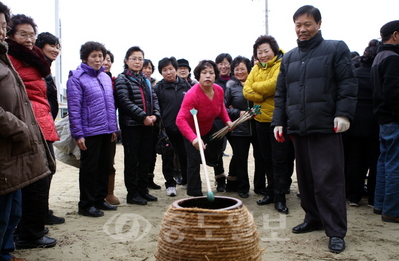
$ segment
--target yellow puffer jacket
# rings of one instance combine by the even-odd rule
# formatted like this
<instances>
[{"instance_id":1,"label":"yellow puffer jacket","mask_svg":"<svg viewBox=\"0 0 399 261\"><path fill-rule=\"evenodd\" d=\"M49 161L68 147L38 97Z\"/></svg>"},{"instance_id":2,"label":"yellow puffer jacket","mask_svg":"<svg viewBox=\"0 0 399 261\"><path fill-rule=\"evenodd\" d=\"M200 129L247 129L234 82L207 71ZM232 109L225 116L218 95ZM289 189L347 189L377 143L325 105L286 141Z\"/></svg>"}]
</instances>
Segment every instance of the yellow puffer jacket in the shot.
<instances>
[{"instance_id":1,"label":"yellow puffer jacket","mask_svg":"<svg viewBox=\"0 0 399 261\"><path fill-rule=\"evenodd\" d=\"M243 94L245 98L253 102L257 105L261 105L261 114L259 114L254 118L259 122L271 122L273 114L274 108L274 97L276 89L276 85L278 76L280 70L280 66L281 62L284 52L280 49L279 53L271 60L267 62L266 66L262 67L259 61L254 67L253 67L245 83L243 90Z\"/></svg>"}]
</instances>

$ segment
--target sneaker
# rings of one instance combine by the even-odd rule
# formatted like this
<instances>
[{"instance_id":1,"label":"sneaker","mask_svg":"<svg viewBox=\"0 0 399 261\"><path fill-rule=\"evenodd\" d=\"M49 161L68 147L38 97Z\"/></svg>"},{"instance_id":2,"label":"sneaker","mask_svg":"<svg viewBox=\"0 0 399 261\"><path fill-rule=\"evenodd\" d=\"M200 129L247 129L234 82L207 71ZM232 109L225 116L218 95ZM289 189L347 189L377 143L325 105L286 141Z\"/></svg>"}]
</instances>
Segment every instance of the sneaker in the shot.
<instances>
[{"instance_id":1,"label":"sneaker","mask_svg":"<svg viewBox=\"0 0 399 261\"><path fill-rule=\"evenodd\" d=\"M167 195L172 197L176 196L176 188L174 187L168 187L166 190Z\"/></svg>"},{"instance_id":2,"label":"sneaker","mask_svg":"<svg viewBox=\"0 0 399 261\"><path fill-rule=\"evenodd\" d=\"M359 207L359 204L354 202L349 202L349 206L354 207Z\"/></svg>"},{"instance_id":3,"label":"sneaker","mask_svg":"<svg viewBox=\"0 0 399 261\"><path fill-rule=\"evenodd\" d=\"M182 190L183 189L187 189L187 184L183 184L185 185L181 185Z\"/></svg>"}]
</instances>

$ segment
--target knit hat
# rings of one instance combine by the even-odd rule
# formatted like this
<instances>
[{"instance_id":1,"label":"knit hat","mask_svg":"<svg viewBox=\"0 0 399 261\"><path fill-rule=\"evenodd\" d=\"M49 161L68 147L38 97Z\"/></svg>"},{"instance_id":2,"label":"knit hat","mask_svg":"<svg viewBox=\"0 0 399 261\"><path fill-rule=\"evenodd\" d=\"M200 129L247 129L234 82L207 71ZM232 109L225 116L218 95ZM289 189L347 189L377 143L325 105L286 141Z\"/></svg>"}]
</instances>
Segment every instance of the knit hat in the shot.
<instances>
[{"instance_id":1,"label":"knit hat","mask_svg":"<svg viewBox=\"0 0 399 261\"><path fill-rule=\"evenodd\" d=\"M177 59L178 67L179 67L183 66L188 68L190 73L191 71L191 67L190 69L189 62L185 59L179 59L178 61Z\"/></svg>"},{"instance_id":2,"label":"knit hat","mask_svg":"<svg viewBox=\"0 0 399 261\"><path fill-rule=\"evenodd\" d=\"M389 36L392 35L393 32L398 31L399 33L399 20L395 20L390 22L389 22L382 26L380 30L380 35L382 38L383 39L387 37L391 37Z\"/></svg>"}]
</instances>

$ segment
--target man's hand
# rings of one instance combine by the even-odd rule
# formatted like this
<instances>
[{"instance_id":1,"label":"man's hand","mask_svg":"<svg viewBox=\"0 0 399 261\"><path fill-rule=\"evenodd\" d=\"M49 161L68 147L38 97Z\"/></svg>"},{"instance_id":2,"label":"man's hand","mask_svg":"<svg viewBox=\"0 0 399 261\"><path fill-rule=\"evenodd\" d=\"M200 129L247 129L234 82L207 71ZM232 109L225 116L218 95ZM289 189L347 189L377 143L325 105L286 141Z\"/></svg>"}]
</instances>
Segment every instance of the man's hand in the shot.
<instances>
[{"instance_id":1,"label":"man's hand","mask_svg":"<svg viewBox=\"0 0 399 261\"><path fill-rule=\"evenodd\" d=\"M283 126L275 126L274 131L274 135L275 139L279 142L285 142L285 139L283 135Z\"/></svg>"},{"instance_id":2,"label":"man's hand","mask_svg":"<svg viewBox=\"0 0 399 261\"><path fill-rule=\"evenodd\" d=\"M335 117L334 120L334 130L337 134L338 133L344 132L349 129L350 125L348 118L344 117Z\"/></svg>"}]
</instances>

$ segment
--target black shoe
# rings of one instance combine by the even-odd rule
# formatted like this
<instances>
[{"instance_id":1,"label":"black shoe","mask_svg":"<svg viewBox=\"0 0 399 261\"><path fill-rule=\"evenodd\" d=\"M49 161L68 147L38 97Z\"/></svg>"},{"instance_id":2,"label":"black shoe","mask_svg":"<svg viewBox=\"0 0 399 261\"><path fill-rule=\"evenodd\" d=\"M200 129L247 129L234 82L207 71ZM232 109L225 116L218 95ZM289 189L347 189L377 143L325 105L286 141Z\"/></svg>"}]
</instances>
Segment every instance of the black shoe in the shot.
<instances>
[{"instance_id":1,"label":"black shoe","mask_svg":"<svg viewBox=\"0 0 399 261\"><path fill-rule=\"evenodd\" d=\"M320 223L309 223L303 222L305 223L302 223L293 228L292 227L292 232L295 233L306 233L311 232L315 230L319 230L323 229L322 224Z\"/></svg>"},{"instance_id":2,"label":"black shoe","mask_svg":"<svg viewBox=\"0 0 399 261\"><path fill-rule=\"evenodd\" d=\"M44 236L42 238L35 240L23 240L17 239L15 242L16 249L22 249L41 248L48 248L53 247L56 245L57 241L56 239L50 237Z\"/></svg>"},{"instance_id":3,"label":"black shoe","mask_svg":"<svg viewBox=\"0 0 399 261\"><path fill-rule=\"evenodd\" d=\"M48 214L52 215L53 214L53 210L51 209L49 209L48 212Z\"/></svg>"},{"instance_id":4,"label":"black shoe","mask_svg":"<svg viewBox=\"0 0 399 261\"><path fill-rule=\"evenodd\" d=\"M266 196L266 190L255 190L257 189L254 190L255 194L262 195Z\"/></svg>"},{"instance_id":5,"label":"black shoe","mask_svg":"<svg viewBox=\"0 0 399 261\"><path fill-rule=\"evenodd\" d=\"M249 197L249 193L247 192L238 192L238 195L242 198L248 198Z\"/></svg>"},{"instance_id":6,"label":"black shoe","mask_svg":"<svg viewBox=\"0 0 399 261\"><path fill-rule=\"evenodd\" d=\"M136 196L138 197L133 197L127 198L127 203L131 204L146 205L147 205L147 201L143 198L140 196Z\"/></svg>"},{"instance_id":7,"label":"black shoe","mask_svg":"<svg viewBox=\"0 0 399 261\"><path fill-rule=\"evenodd\" d=\"M148 188L152 189L157 190L161 189L161 186L160 186L156 184L155 184L153 180L150 180L148 186Z\"/></svg>"},{"instance_id":8,"label":"black shoe","mask_svg":"<svg viewBox=\"0 0 399 261\"><path fill-rule=\"evenodd\" d=\"M285 203L283 202L276 202L275 205L275 209L279 211L278 212L285 214L288 214L289 210Z\"/></svg>"},{"instance_id":9,"label":"black shoe","mask_svg":"<svg viewBox=\"0 0 399 261\"><path fill-rule=\"evenodd\" d=\"M141 195L142 198L148 201L157 201L158 199L158 198L147 193L148 194Z\"/></svg>"},{"instance_id":10,"label":"black shoe","mask_svg":"<svg viewBox=\"0 0 399 261\"><path fill-rule=\"evenodd\" d=\"M182 180L183 180L181 176L174 178L176 183L176 184L181 185L182 185Z\"/></svg>"},{"instance_id":11,"label":"black shoe","mask_svg":"<svg viewBox=\"0 0 399 261\"><path fill-rule=\"evenodd\" d=\"M65 223L65 218L55 216L52 214L50 214L49 211L45 219L45 224L48 225L52 225Z\"/></svg>"},{"instance_id":12,"label":"black shoe","mask_svg":"<svg viewBox=\"0 0 399 261\"><path fill-rule=\"evenodd\" d=\"M216 182L216 188L217 192L225 192L226 190L226 177L222 176L224 177L217 178L215 184Z\"/></svg>"},{"instance_id":13,"label":"black shoe","mask_svg":"<svg viewBox=\"0 0 399 261\"><path fill-rule=\"evenodd\" d=\"M99 203L95 204L95 206L97 209L104 210L117 210L117 206L113 205L110 204L104 201L104 202Z\"/></svg>"},{"instance_id":14,"label":"black shoe","mask_svg":"<svg viewBox=\"0 0 399 261\"><path fill-rule=\"evenodd\" d=\"M290 194L290 189L287 189L285 192L285 194Z\"/></svg>"},{"instance_id":15,"label":"black shoe","mask_svg":"<svg viewBox=\"0 0 399 261\"><path fill-rule=\"evenodd\" d=\"M328 248L329 248L330 252L335 253L340 253L344 251L345 247L345 242L343 238L337 237L330 237Z\"/></svg>"},{"instance_id":16,"label":"black shoe","mask_svg":"<svg viewBox=\"0 0 399 261\"><path fill-rule=\"evenodd\" d=\"M273 203L274 199L273 198L269 196L266 196L262 199L257 201L256 203L259 205L264 205L268 204Z\"/></svg>"},{"instance_id":17,"label":"black shoe","mask_svg":"<svg viewBox=\"0 0 399 261\"><path fill-rule=\"evenodd\" d=\"M79 208L78 213L80 215L92 217L100 217L104 215L104 212L103 212L98 209L94 207L90 207L88 208Z\"/></svg>"},{"instance_id":18,"label":"black shoe","mask_svg":"<svg viewBox=\"0 0 399 261\"><path fill-rule=\"evenodd\" d=\"M19 234L17 234L19 233L15 231L14 230L13 235L14 243L17 239ZM44 236L45 235L49 233L49 229L48 227L44 227L43 234L44 232Z\"/></svg>"},{"instance_id":19,"label":"black shoe","mask_svg":"<svg viewBox=\"0 0 399 261\"><path fill-rule=\"evenodd\" d=\"M374 208L373 211L374 214L381 215L382 214L382 210Z\"/></svg>"}]
</instances>

